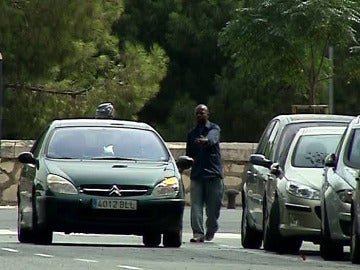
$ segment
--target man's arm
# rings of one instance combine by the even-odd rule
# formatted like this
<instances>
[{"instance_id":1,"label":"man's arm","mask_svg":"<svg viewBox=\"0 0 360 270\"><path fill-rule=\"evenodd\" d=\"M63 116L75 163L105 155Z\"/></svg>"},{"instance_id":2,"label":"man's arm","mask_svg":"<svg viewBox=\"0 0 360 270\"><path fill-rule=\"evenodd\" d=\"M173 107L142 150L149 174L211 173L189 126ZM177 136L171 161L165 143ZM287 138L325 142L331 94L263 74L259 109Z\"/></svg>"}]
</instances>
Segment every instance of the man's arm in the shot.
<instances>
[{"instance_id":1,"label":"man's arm","mask_svg":"<svg viewBox=\"0 0 360 270\"><path fill-rule=\"evenodd\" d=\"M219 126L215 125L209 130L209 131L206 137L203 137L203 136L197 139L197 143L198 142L205 145L209 145L211 146L220 142L220 130Z\"/></svg>"}]
</instances>

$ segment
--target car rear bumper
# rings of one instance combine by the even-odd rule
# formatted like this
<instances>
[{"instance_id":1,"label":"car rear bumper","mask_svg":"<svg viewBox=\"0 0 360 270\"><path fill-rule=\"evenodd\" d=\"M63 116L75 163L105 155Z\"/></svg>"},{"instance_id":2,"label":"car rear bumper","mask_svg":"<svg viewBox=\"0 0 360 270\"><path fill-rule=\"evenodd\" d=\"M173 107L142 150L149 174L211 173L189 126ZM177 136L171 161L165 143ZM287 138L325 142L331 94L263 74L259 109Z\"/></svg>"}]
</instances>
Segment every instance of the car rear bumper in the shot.
<instances>
[{"instance_id":1,"label":"car rear bumper","mask_svg":"<svg viewBox=\"0 0 360 270\"><path fill-rule=\"evenodd\" d=\"M162 232L182 229L182 223L185 201L181 199L138 200L138 205L137 210L117 210L93 209L91 198L72 198L44 197L38 201L41 210L39 223L54 231L69 233L93 233L116 234L129 234L142 235L147 232Z\"/></svg>"}]
</instances>

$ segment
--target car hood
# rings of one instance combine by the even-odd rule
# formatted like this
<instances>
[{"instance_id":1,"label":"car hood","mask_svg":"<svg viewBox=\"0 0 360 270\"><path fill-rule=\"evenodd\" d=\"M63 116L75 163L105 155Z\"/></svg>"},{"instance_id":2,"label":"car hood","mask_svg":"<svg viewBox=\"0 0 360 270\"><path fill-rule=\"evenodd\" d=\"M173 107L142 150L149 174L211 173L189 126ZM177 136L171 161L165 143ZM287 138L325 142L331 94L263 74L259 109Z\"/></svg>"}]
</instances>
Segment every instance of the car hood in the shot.
<instances>
[{"instance_id":1,"label":"car hood","mask_svg":"<svg viewBox=\"0 0 360 270\"><path fill-rule=\"evenodd\" d=\"M175 167L173 163L169 162L142 162L102 161L91 161L81 160L83 161L66 160L62 161L56 160L46 160L45 163L49 173L56 174L72 181L77 186L91 184L107 184L140 185L153 186L165 177L175 176Z\"/></svg>"},{"instance_id":2,"label":"car hood","mask_svg":"<svg viewBox=\"0 0 360 270\"><path fill-rule=\"evenodd\" d=\"M301 184L308 186L315 189L320 190L322 185L324 169L322 168L291 168L293 169L287 171L285 175L287 179L287 180L294 181Z\"/></svg>"}]
</instances>

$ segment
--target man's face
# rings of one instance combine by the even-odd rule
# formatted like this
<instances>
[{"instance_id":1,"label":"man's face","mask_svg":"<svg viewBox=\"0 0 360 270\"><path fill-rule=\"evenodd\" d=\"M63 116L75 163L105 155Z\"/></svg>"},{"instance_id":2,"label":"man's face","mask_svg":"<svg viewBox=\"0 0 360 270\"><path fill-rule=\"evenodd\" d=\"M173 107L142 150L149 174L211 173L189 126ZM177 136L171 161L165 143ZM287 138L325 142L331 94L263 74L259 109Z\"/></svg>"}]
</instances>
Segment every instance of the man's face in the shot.
<instances>
[{"instance_id":1,"label":"man's face","mask_svg":"<svg viewBox=\"0 0 360 270\"><path fill-rule=\"evenodd\" d=\"M196 119L199 124L205 123L207 121L208 117L208 110L206 106L198 106L195 111L195 113Z\"/></svg>"}]
</instances>

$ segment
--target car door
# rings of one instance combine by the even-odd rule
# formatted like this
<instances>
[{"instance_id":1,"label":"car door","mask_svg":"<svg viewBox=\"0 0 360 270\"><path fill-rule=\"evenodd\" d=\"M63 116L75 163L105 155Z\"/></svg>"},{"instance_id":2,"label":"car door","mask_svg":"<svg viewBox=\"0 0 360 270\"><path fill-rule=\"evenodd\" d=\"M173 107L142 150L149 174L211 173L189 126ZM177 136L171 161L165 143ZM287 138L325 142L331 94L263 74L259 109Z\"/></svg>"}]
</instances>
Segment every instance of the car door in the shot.
<instances>
[{"instance_id":1,"label":"car door","mask_svg":"<svg viewBox=\"0 0 360 270\"><path fill-rule=\"evenodd\" d=\"M268 176L269 170L268 168L250 163L247 171L246 188L246 193L248 208L249 213L254 221L257 228L262 230L262 226L263 212L262 214L263 206L264 186ZM271 147L273 140L273 138L277 132L279 124L279 120L275 119L269 123L267 127L264 131L257 148L255 152L257 154L262 154L266 156L266 154Z\"/></svg>"},{"instance_id":2,"label":"car door","mask_svg":"<svg viewBox=\"0 0 360 270\"><path fill-rule=\"evenodd\" d=\"M262 176L263 184L259 190L259 193L263 195L263 200L267 200L267 205L271 205L273 201L273 192L276 188L276 177L272 174L268 168L264 167L264 173ZM265 158L274 162L276 162L274 159L274 153L276 149L275 149L277 145L276 142L277 142L281 132L283 130L280 124L282 123L278 122L274 127L273 131L270 137L266 148L264 154ZM263 207L263 202L262 205Z\"/></svg>"},{"instance_id":3,"label":"car door","mask_svg":"<svg viewBox=\"0 0 360 270\"><path fill-rule=\"evenodd\" d=\"M22 211L25 219L30 220L32 219L32 212L29 210L32 209L33 193L34 180L36 176L36 171L37 169L35 164L26 163L28 164L24 164L21 170L20 177L18 183L18 199L19 207ZM39 156L45 136L47 130L44 130L34 144L30 151L34 155L35 159Z\"/></svg>"}]
</instances>

